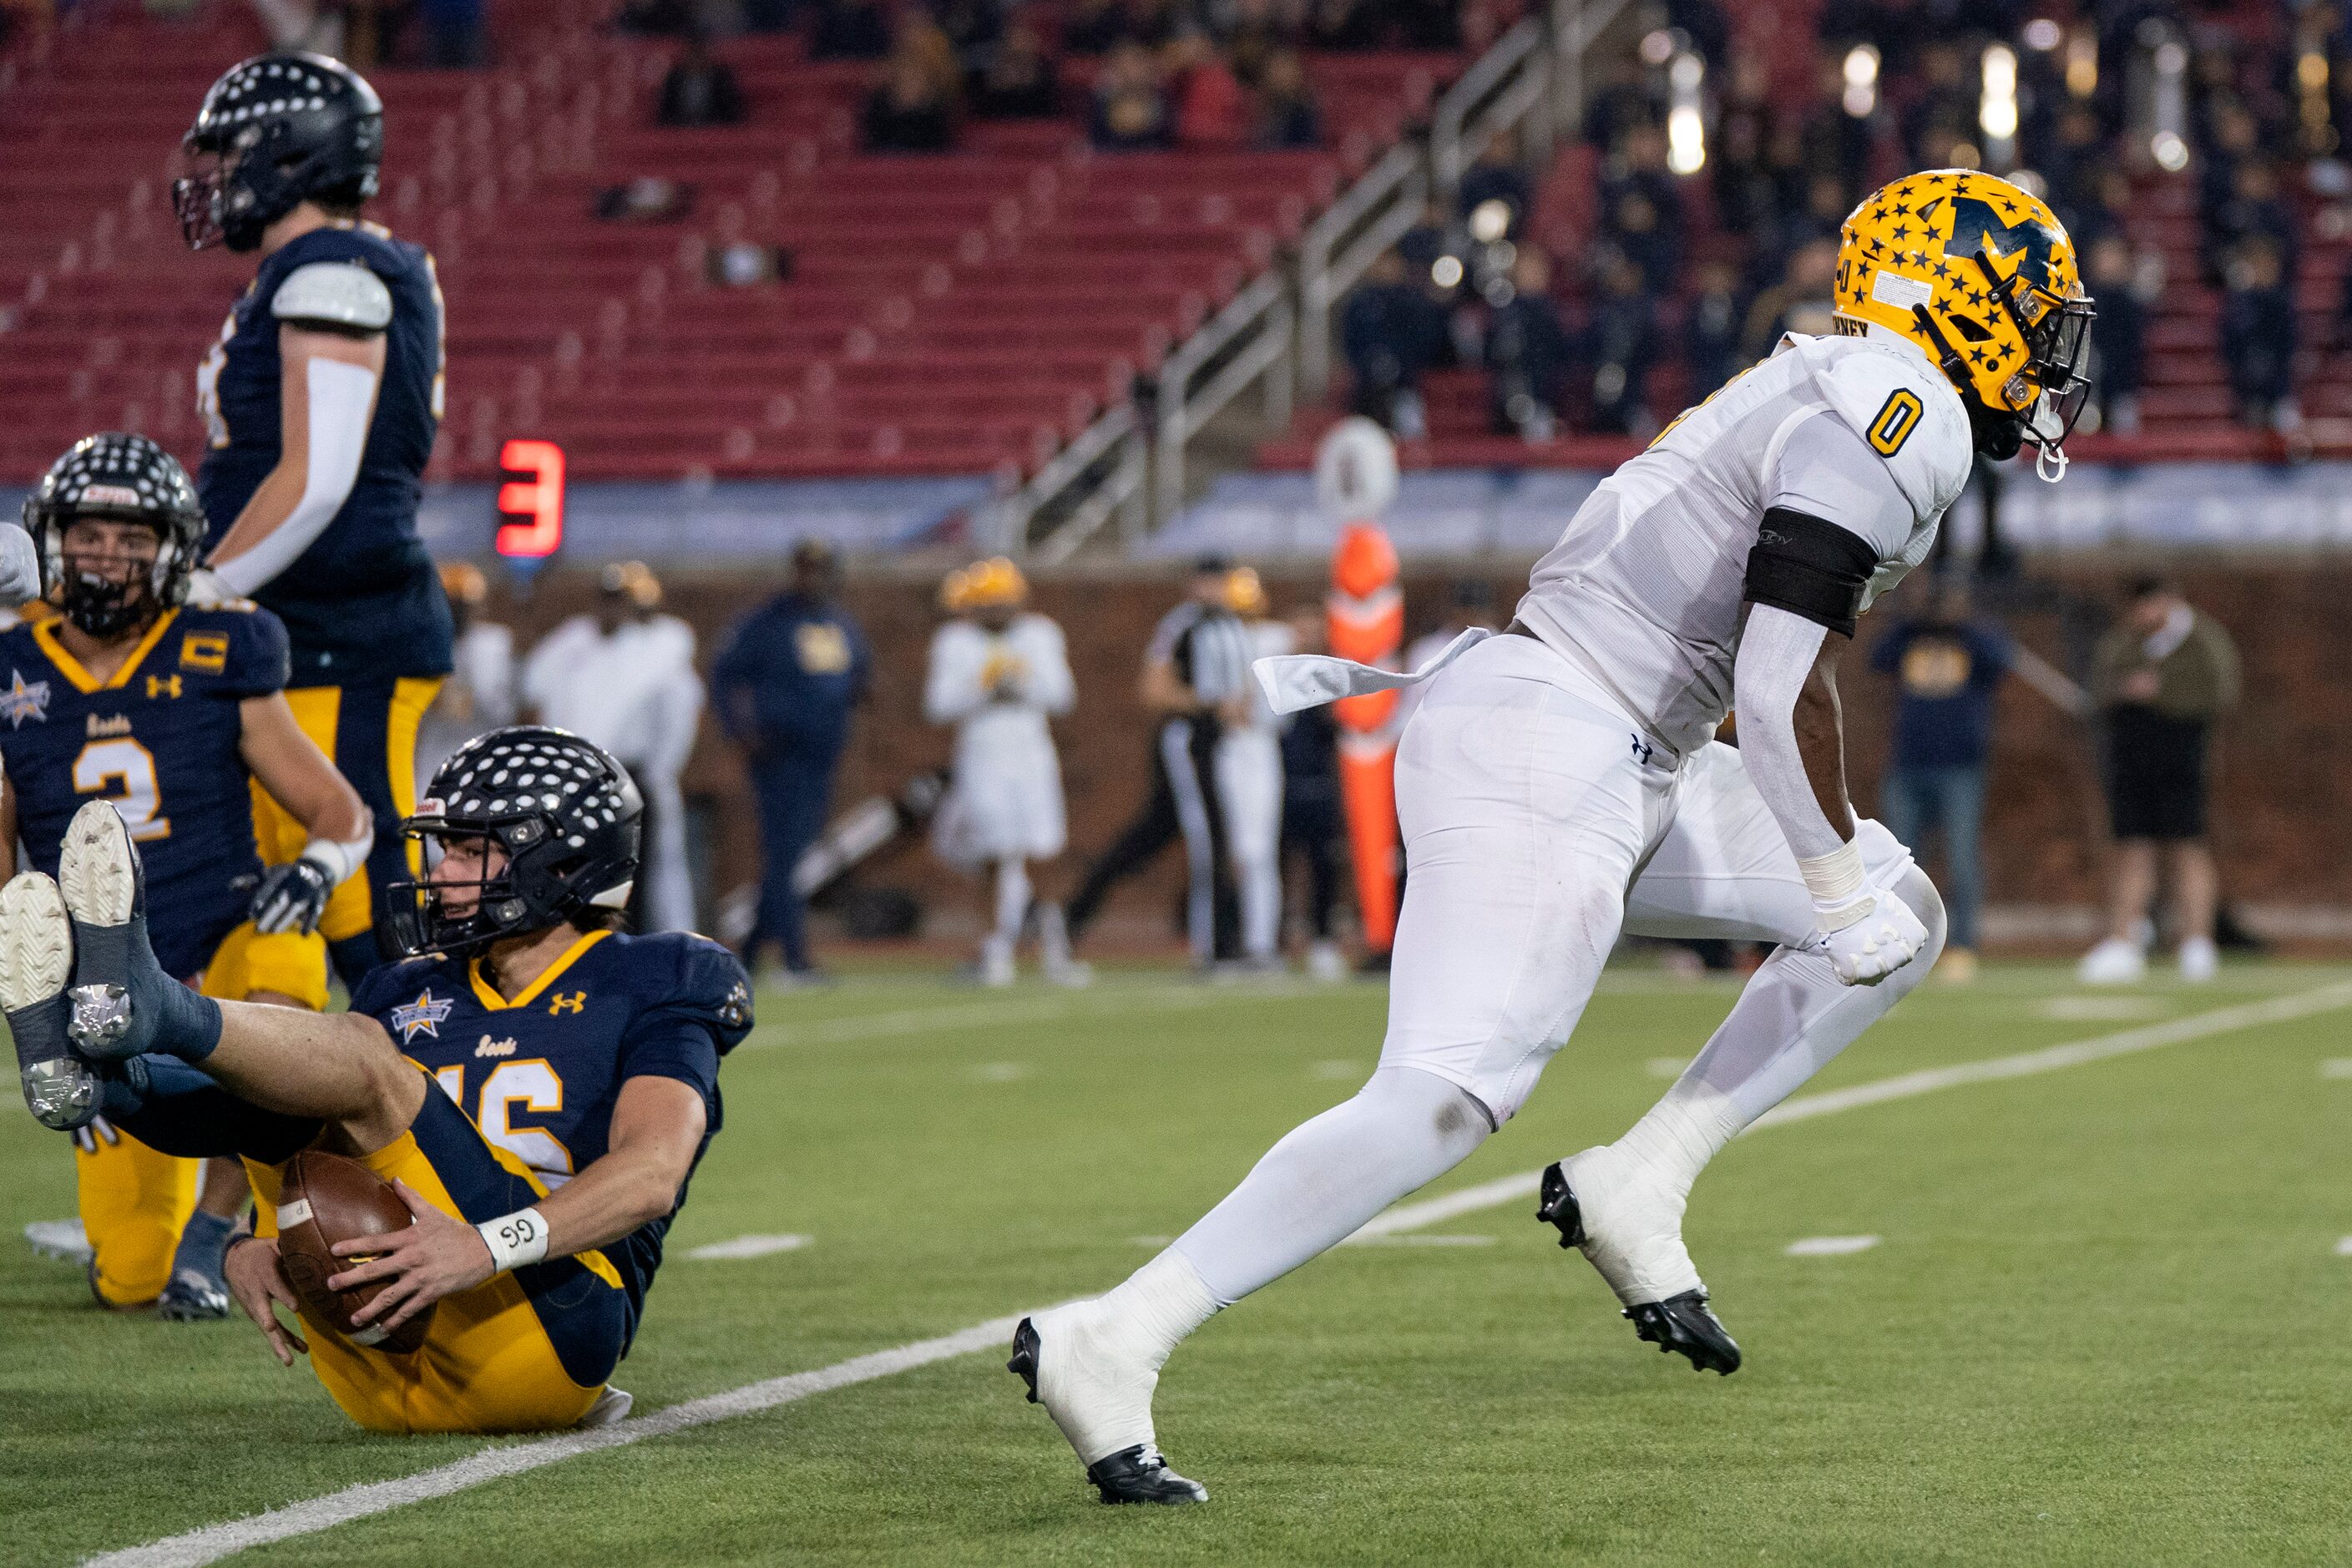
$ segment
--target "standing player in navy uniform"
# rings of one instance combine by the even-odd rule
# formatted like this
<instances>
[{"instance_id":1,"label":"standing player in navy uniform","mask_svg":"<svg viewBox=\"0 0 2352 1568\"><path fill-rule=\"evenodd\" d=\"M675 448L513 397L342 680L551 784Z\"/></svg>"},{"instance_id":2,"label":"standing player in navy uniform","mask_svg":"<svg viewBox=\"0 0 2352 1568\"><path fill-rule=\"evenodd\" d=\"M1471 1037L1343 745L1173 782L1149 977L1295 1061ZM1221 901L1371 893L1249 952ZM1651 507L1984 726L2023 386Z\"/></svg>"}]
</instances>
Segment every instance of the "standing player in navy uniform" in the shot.
<instances>
[{"instance_id":1,"label":"standing player in navy uniform","mask_svg":"<svg viewBox=\"0 0 2352 1568\"><path fill-rule=\"evenodd\" d=\"M414 805L415 735L422 716L452 666L450 612L415 526L419 494L443 410L443 301L429 254L359 218L376 189L383 146L382 103L370 85L338 61L288 52L248 58L214 83L183 146L193 173L174 184L182 229L192 249L217 242L264 259L198 374L199 399L211 442L197 484L210 522L208 567L228 594L252 597L284 621L292 648L289 700L304 731L330 754L380 821L400 821ZM392 882L415 874L402 843L385 834L360 879L337 889L321 923L339 973L351 984L381 960L372 917ZM259 806L263 857L273 865L293 858L299 834L285 814Z\"/></svg>"},{"instance_id":2,"label":"standing player in navy uniform","mask_svg":"<svg viewBox=\"0 0 2352 1568\"><path fill-rule=\"evenodd\" d=\"M310 1017L206 999L168 982L149 954L136 850L113 811L87 807L69 828L58 881L27 873L0 889L0 989L27 1085L42 1089L45 1121L104 1113L142 1138L176 1152L244 1154L263 1200L258 1237L234 1245L226 1267L232 1289L285 1363L304 1349L331 1395L362 1426L387 1432L542 1430L618 1420L631 1402L608 1381L630 1343L693 1169L721 1122L719 1061L750 1028L750 994L741 967L722 946L683 932L634 938L614 931L637 870L641 800L628 774L602 749L560 730L520 726L469 742L436 775L404 835L441 849L431 873L392 889L386 927L407 961L377 969L345 1014ZM308 1345L276 1319L272 1303L297 1306L274 1245L279 1164L311 1146L355 1157L401 1194L415 1224L350 1248L371 1257L328 1281L332 1289L387 1279L357 1341L306 1318ZM360 1342L438 1303L422 1348L396 1357Z\"/></svg>"},{"instance_id":3,"label":"standing player in navy uniform","mask_svg":"<svg viewBox=\"0 0 2352 1568\"><path fill-rule=\"evenodd\" d=\"M327 1001L327 959L313 929L334 885L364 861L372 837L367 808L295 721L285 698L287 637L274 616L243 601L202 607L182 605L205 522L185 471L152 441L112 433L85 438L57 461L24 510L41 563L47 602L0 637L8 689L0 694L0 754L7 786L0 800L0 846L26 845L33 867L54 876L68 821L93 798L111 802L151 861L157 956L165 973L214 996L322 1010ZM167 1319L226 1316L220 1258L247 1189L235 1161L215 1161L198 1189L198 1161L165 1155L100 1123L80 1131L77 1181L94 1293L110 1308L155 1307ZM257 784L310 837L296 860L265 874L255 843L253 800Z\"/></svg>"}]
</instances>

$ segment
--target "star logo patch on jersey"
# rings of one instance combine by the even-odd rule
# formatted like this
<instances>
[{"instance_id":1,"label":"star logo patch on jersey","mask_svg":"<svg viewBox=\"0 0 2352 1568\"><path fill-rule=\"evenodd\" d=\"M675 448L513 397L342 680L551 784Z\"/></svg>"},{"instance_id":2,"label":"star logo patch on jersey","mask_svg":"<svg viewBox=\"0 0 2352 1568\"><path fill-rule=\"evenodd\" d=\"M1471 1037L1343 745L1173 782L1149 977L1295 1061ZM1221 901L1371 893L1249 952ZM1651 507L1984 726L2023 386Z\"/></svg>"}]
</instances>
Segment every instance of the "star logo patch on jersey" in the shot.
<instances>
[{"instance_id":1,"label":"star logo patch on jersey","mask_svg":"<svg viewBox=\"0 0 2352 1568\"><path fill-rule=\"evenodd\" d=\"M438 1038L437 1025L449 1017L454 1006L454 1001L435 998L428 986L414 1003L397 1005L392 1011L392 1026L400 1032L402 1043L405 1045L420 1033Z\"/></svg>"},{"instance_id":2,"label":"star logo patch on jersey","mask_svg":"<svg viewBox=\"0 0 2352 1568\"><path fill-rule=\"evenodd\" d=\"M27 683L19 671L12 668L10 688L5 692L0 692L0 714L8 720L12 729L19 729L27 719L46 722L46 708L50 697L50 684L45 680Z\"/></svg>"}]
</instances>

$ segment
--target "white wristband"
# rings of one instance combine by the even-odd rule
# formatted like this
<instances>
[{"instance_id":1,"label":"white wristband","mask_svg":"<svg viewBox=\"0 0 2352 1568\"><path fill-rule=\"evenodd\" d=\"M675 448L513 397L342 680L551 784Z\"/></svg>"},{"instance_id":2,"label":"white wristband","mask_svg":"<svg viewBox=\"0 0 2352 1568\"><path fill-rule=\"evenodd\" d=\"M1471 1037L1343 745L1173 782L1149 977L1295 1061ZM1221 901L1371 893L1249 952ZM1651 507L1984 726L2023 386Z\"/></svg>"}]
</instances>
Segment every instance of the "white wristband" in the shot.
<instances>
[{"instance_id":1,"label":"white wristband","mask_svg":"<svg viewBox=\"0 0 2352 1568\"><path fill-rule=\"evenodd\" d=\"M307 841L299 858L319 866L327 876L330 887L339 887L362 867L373 846L373 834L371 830L359 838L347 842L313 837Z\"/></svg>"},{"instance_id":2,"label":"white wristband","mask_svg":"<svg viewBox=\"0 0 2352 1568\"><path fill-rule=\"evenodd\" d=\"M549 1233L547 1223L538 1208L529 1207L476 1227L491 1253L496 1271L500 1272L542 1261L548 1253Z\"/></svg>"},{"instance_id":3,"label":"white wristband","mask_svg":"<svg viewBox=\"0 0 2352 1568\"><path fill-rule=\"evenodd\" d=\"M1817 912L1832 918L1824 921L1824 930L1836 931L1866 916L1875 905L1866 891L1866 874L1857 841L1849 840L1830 854L1799 860L1797 865L1812 898Z\"/></svg>"}]
</instances>

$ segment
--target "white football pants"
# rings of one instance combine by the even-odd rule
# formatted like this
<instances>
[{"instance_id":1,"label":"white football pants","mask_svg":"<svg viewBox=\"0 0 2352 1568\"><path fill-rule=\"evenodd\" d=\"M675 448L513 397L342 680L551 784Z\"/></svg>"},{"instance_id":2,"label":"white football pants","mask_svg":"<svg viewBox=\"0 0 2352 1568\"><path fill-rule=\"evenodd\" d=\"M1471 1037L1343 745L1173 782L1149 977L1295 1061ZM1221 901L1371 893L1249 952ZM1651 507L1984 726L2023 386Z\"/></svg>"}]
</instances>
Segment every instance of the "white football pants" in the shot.
<instances>
[{"instance_id":1,"label":"white football pants","mask_svg":"<svg viewBox=\"0 0 2352 1568\"><path fill-rule=\"evenodd\" d=\"M1534 638L1500 635L1475 647L1433 679L1401 742L1395 777L1409 874L1391 974L1389 1026L1377 1073L1362 1092L1288 1134L1227 1199L1175 1243L1218 1304L1229 1303L1335 1244L1389 1205L1456 1164L1522 1105L1546 1065L1568 1040L1621 933L1747 939L1780 943L1691 1068L1626 1141L1685 1189L1724 1142L1811 1077L1927 975L1942 941L1941 904L1904 848L1878 823L1863 821L1858 837L1872 887L1898 889L1929 928L1930 941L1913 963L1877 987L1842 987L1815 950L1811 901L1785 841L1731 747L1713 742L1678 763L1590 678Z\"/></svg>"},{"instance_id":2,"label":"white football pants","mask_svg":"<svg viewBox=\"0 0 2352 1568\"><path fill-rule=\"evenodd\" d=\"M1218 739L1214 762L1215 782L1238 898L1243 951L1251 959L1273 956L1278 944L1282 900L1279 858L1283 776L1279 737L1271 727L1244 726L1226 730Z\"/></svg>"}]
</instances>

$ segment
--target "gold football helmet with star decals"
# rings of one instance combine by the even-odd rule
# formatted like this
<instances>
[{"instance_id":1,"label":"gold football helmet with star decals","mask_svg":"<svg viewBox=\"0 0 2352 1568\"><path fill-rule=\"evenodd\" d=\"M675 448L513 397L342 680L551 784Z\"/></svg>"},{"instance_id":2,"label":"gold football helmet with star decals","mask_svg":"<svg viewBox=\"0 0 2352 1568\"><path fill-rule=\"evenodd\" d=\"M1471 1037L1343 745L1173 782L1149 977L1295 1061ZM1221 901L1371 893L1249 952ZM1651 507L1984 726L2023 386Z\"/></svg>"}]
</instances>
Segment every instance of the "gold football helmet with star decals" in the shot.
<instances>
[{"instance_id":1,"label":"gold football helmet with star decals","mask_svg":"<svg viewBox=\"0 0 2352 1568\"><path fill-rule=\"evenodd\" d=\"M1874 192L1847 216L1841 232L1835 306L1842 332L1882 327L1916 343L1944 370L1967 404L1979 451L2007 458L2028 442L2063 470L2063 444L2086 400L2090 383L2079 373L2095 310L2083 289L2075 249L2062 223L2044 203L2011 182L1976 171L1946 168L1906 176Z\"/></svg>"}]
</instances>

